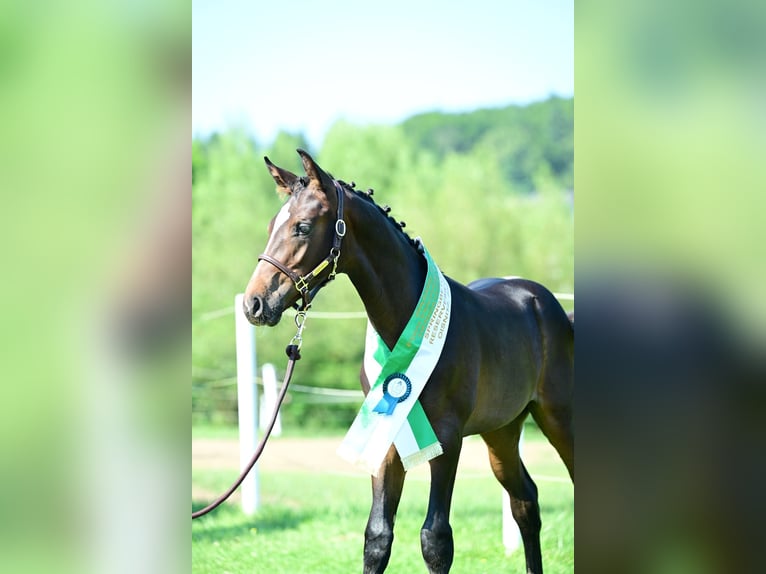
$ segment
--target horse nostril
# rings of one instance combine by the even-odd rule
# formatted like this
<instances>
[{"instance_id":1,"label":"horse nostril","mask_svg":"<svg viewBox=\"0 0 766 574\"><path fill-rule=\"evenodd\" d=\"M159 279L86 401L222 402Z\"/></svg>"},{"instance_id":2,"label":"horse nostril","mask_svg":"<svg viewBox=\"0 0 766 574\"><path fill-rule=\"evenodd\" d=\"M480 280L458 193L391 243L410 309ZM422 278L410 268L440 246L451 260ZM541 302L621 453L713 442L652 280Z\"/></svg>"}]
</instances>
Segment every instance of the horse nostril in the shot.
<instances>
[{"instance_id":1,"label":"horse nostril","mask_svg":"<svg viewBox=\"0 0 766 574\"><path fill-rule=\"evenodd\" d=\"M245 311L247 315L254 317L259 317L262 312L263 307L260 297L254 296L245 301Z\"/></svg>"}]
</instances>

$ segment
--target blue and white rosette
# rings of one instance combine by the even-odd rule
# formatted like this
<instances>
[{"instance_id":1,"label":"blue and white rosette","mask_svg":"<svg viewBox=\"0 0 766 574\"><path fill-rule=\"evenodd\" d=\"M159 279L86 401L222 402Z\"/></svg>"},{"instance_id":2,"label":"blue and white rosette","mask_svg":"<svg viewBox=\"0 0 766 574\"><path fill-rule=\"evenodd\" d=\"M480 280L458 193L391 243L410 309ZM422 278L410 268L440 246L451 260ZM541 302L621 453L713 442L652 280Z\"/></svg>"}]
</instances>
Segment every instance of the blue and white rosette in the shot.
<instances>
[{"instance_id":1,"label":"blue and white rosette","mask_svg":"<svg viewBox=\"0 0 766 574\"><path fill-rule=\"evenodd\" d=\"M387 377L383 384L383 397L372 410L377 413L388 415L392 415L396 406L407 399L412 391L412 384L409 378L403 373L393 373Z\"/></svg>"}]
</instances>

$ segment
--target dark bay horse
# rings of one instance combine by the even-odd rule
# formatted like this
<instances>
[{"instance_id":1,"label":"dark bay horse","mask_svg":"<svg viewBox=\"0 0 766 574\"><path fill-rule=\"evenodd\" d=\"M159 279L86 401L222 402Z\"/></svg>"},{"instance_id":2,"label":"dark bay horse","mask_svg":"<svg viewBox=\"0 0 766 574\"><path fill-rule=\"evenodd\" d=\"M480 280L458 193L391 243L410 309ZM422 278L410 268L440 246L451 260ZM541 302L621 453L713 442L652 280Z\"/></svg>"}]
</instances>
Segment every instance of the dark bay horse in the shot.
<instances>
[{"instance_id":1,"label":"dark bay horse","mask_svg":"<svg viewBox=\"0 0 766 574\"><path fill-rule=\"evenodd\" d=\"M419 399L445 452L430 461L431 483L427 515L421 531L422 553L429 573L448 573L455 551L449 519L452 494L463 437L479 433L487 444L492 472L510 496L512 514L521 531L528 573L541 573L540 518L536 487L519 456L519 440L524 420L530 413L565 463L574 480L572 411L573 391L573 325L555 297L542 285L523 279L481 279L466 286L447 278L452 295L452 314L442 354ZM305 151L299 150L306 175L300 177L265 160L279 190L289 198L269 226L270 238L246 288L244 303L246 315L252 324L274 326L285 310L302 299L306 303L314 291L337 273L347 274L363 302L370 321L388 347L392 349L418 302L428 267L412 239L366 194L324 172ZM365 533L364 573L383 573L390 558L395 518L406 474L395 447L391 446L377 476L372 479L373 502ZM362 390L369 392L369 383L362 374Z\"/></svg>"}]
</instances>

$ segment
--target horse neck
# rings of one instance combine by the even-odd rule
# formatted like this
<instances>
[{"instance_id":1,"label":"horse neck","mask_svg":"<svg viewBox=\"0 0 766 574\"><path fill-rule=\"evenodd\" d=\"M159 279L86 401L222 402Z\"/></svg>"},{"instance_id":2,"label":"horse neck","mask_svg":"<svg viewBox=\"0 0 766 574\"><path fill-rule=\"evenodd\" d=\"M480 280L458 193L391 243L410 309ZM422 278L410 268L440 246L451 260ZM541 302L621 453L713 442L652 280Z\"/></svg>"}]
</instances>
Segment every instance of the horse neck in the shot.
<instances>
[{"instance_id":1,"label":"horse neck","mask_svg":"<svg viewBox=\"0 0 766 574\"><path fill-rule=\"evenodd\" d=\"M417 305L425 280L427 269L426 259L415 250L403 232L395 227L375 205L353 194L347 194L349 206L347 219L350 225L350 256L344 270L349 277L364 305L370 322L389 348L393 348Z\"/></svg>"}]
</instances>

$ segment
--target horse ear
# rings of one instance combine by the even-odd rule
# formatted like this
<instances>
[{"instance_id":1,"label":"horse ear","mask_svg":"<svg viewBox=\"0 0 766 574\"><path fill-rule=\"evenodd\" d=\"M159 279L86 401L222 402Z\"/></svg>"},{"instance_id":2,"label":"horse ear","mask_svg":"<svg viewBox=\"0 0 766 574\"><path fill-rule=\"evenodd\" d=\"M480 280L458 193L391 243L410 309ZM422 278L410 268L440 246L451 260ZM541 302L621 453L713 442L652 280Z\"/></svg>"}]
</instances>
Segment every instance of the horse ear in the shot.
<instances>
[{"instance_id":1,"label":"horse ear","mask_svg":"<svg viewBox=\"0 0 766 574\"><path fill-rule=\"evenodd\" d=\"M298 176L284 169L278 167L271 162L268 157L263 157L269 171L278 187L277 191L281 194L291 195L294 183L298 180Z\"/></svg>"},{"instance_id":2,"label":"horse ear","mask_svg":"<svg viewBox=\"0 0 766 574\"><path fill-rule=\"evenodd\" d=\"M333 189L334 185L332 178L321 169L307 152L301 149L296 149L297 153L300 155L303 165L305 171L310 180L317 182L324 190Z\"/></svg>"}]
</instances>

